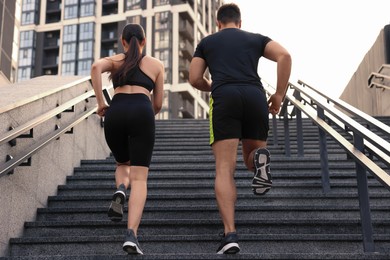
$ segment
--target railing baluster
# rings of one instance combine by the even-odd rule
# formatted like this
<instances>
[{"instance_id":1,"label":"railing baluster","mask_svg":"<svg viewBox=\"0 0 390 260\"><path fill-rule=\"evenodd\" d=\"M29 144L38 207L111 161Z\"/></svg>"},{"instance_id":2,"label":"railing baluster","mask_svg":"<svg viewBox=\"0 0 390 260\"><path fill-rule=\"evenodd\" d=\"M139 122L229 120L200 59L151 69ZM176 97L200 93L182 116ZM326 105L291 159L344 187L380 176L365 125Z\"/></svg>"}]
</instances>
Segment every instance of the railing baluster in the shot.
<instances>
[{"instance_id":1,"label":"railing baluster","mask_svg":"<svg viewBox=\"0 0 390 260\"><path fill-rule=\"evenodd\" d=\"M272 127L273 139L273 145L276 146L278 145L278 137L277 120L276 115L273 115L272 117L272 121L273 129Z\"/></svg>"},{"instance_id":2,"label":"railing baluster","mask_svg":"<svg viewBox=\"0 0 390 260\"><path fill-rule=\"evenodd\" d=\"M367 175L366 171L360 164L356 162L357 185L358 189L358 196L359 200L361 221L363 240L363 244L365 252L374 252L375 248L373 238L373 232L371 219L371 215L369 203L368 185L367 180ZM354 133L354 145L359 151L363 152L364 148L364 142L362 137Z\"/></svg>"},{"instance_id":3,"label":"railing baluster","mask_svg":"<svg viewBox=\"0 0 390 260\"><path fill-rule=\"evenodd\" d=\"M323 191L325 194L330 192L329 170L328 161L327 143L325 131L320 128L319 129L319 141L321 169L322 185ZM320 107L317 107L317 116L323 120L325 120L325 118L324 109Z\"/></svg>"},{"instance_id":4,"label":"railing baluster","mask_svg":"<svg viewBox=\"0 0 390 260\"><path fill-rule=\"evenodd\" d=\"M284 145L285 149L285 155L288 157L292 156L291 155L290 143L290 139L289 134L290 136L289 125L289 121L288 114L286 111L283 117L284 125L284 137L285 141Z\"/></svg>"}]
</instances>

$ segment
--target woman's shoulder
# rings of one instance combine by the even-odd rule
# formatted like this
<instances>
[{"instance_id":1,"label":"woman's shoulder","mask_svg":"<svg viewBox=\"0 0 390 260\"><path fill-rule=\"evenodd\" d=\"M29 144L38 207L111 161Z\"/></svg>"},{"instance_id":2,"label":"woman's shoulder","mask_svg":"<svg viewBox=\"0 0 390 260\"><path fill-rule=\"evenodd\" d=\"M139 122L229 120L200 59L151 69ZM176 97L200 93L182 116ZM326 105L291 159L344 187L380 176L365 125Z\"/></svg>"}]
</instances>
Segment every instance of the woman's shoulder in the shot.
<instances>
[{"instance_id":1,"label":"woman's shoulder","mask_svg":"<svg viewBox=\"0 0 390 260\"><path fill-rule=\"evenodd\" d=\"M118 53L120 54L117 54L110 56L104 58L112 61L123 61L123 60L125 56L123 53Z\"/></svg>"},{"instance_id":2,"label":"woman's shoulder","mask_svg":"<svg viewBox=\"0 0 390 260\"><path fill-rule=\"evenodd\" d=\"M160 60L154 57L147 55L145 55L143 59L145 61L148 63L152 64L156 66L160 66L163 67L163 62Z\"/></svg>"}]
</instances>

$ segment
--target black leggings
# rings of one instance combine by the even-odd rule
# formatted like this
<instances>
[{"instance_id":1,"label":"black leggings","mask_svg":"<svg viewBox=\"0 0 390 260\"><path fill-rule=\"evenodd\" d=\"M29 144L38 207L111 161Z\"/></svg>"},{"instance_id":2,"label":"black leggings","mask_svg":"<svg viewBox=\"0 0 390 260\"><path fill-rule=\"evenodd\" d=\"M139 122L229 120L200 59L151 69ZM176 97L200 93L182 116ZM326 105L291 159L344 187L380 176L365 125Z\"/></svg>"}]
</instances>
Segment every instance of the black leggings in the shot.
<instances>
[{"instance_id":1,"label":"black leggings","mask_svg":"<svg viewBox=\"0 0 390 260\"><path fill-rule=\"evenodd\" d=\"M149 97L144 94L127 94L119 93L114 95L111 103L105 114L104 130L106 141L113 154L115 160L119 163L124 163L130 161L131 166L142 166L149 167L154 146L155 136L155 117Z\"/></svg>"}]
</instances>

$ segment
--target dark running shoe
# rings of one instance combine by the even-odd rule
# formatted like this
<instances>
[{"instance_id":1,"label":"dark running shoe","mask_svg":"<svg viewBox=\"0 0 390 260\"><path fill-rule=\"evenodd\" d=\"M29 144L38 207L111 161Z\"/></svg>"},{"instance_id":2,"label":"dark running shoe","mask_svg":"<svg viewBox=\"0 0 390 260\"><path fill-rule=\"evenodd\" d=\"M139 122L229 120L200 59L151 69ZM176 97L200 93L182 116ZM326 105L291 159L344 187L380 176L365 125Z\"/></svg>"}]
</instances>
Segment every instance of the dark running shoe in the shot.
<instances>
[{"instance_id":1,"label":"dark running shoe","mask_svg":"<svg viewBox=\"0 0 390 260\"><path fill-rule=\"evenodd\" d=\"M252 189L255 195L263 195L268 192L271 188L272 184L272 180L270 172L270 154L268 150L264 148L260 148L255 152L254 157L254 177L252 183Z\"/></svg>"},{"instance_id":2,"label":"dark running shoe","mask_svg":"<svg viewBox=\"0 0 390 260\"><path fill-rule=\"evenodd\" d=\"M132 229L128 229L126 232L125 239L125 241L123 245L123 250L129 254L139 254L143 255L143 253L141 249L137 239Z\"/></svg>"},{"instance_id":3,"label":"dark running shoe","mask_svg":"<svg viewBox=\"0 0 390 260\"><path fill-rule=\"evenodd\" d=\"M121 190L117 190L114 194L108 212L108 217L113 221L117 222L121 221L123 216L123 212L124 204L126 200L126 196L125 192Z\"/></svg>"},{"instance_id":4,"label":"dark running shoe","mask_svg":"<svg viewBox=\"0 0 390 260\"><path fill-rule=\"evenodd\" d=\"M217 250L217 254L235 254L239 252L240 250L240 248L238 244L238 237L236 232L230 232L225 235L224 234L219 247Z\"/></svg>"}]
</instances>

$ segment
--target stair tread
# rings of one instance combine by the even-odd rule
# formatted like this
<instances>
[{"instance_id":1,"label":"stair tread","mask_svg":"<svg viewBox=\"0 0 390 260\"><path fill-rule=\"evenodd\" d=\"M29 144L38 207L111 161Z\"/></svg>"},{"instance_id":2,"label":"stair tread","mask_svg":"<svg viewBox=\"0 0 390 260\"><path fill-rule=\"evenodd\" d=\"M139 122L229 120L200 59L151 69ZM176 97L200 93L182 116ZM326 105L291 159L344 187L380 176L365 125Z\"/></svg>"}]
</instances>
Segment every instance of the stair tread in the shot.
<instances>
[{"instance_id":1,"label":"stair tread","mask_svg":"<svg viewBox=\"0 0 390 260\"><path fill-rule=\"evenodd\" d=\"M223 229L214 194L215 162L209 142L209 120L181 120L156 120L156 142L148 179L148 195L138 235L141 246L146 248L146 255L136 257L142 259L331 259L390 259L390 236L387 231L390 227L390 192L371 175L367 174L375 242L381 251L373 254L363 252L359 203L357 193L356 166L334 140L328 137L328 154L331 191L325 195L322 190L321 175L321 159L318 146L318 128L307 120L303 119L304 131L305 155L286 157L284 147L284 134L281 130L277 133L278 143L274 143L276 133L270 132L269 147L271 154L271 172L273 179L273 189L264 196L254 196L250 186L253 175L243 164L241 144L238 150L238 157L235 177L238 193L236 224L243 252L234 256L218 255L214 253L221 237L214 231ZM79 166L74 168L74 175L66 177L66 183L58 186L58 195L48 197L48 207L38 208L36 221L25 222L25 235L10 240L12 259L28 260L65 260L77 258L83 260L130 259L121 250L123 239L122 231L126 229L127 221L111 222L107 217L107 207L115 187L114 177L115 161L112 155L100 160L81 160ZM295 123L290 126L291 139L290 148L296 153L297 147ZM353 136L341 130L340 134L351 141ZM282 129L283 121L278 121L276 125ZM128 212L127 204L124 209L125 217Z\"/></svg>"}]
</instances>

